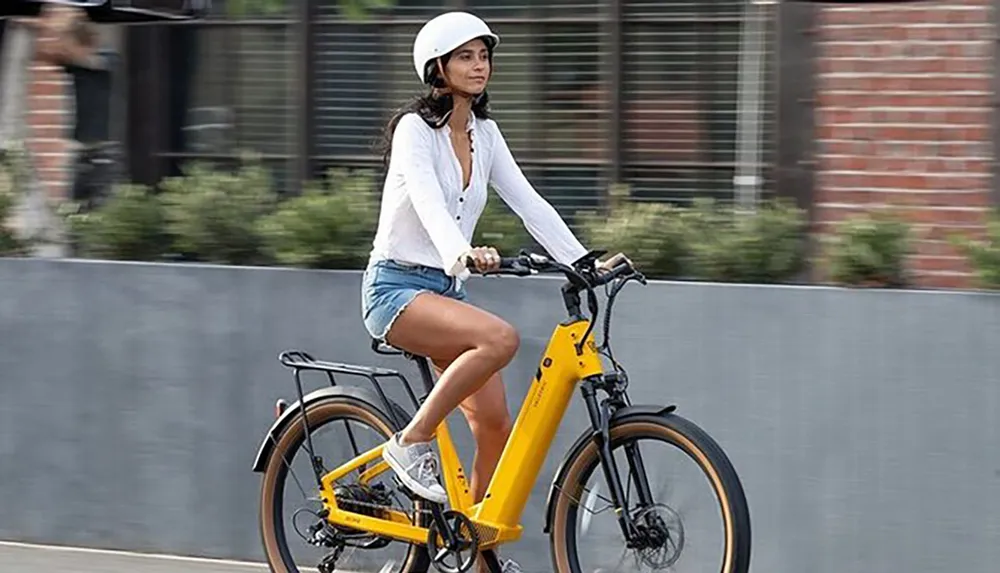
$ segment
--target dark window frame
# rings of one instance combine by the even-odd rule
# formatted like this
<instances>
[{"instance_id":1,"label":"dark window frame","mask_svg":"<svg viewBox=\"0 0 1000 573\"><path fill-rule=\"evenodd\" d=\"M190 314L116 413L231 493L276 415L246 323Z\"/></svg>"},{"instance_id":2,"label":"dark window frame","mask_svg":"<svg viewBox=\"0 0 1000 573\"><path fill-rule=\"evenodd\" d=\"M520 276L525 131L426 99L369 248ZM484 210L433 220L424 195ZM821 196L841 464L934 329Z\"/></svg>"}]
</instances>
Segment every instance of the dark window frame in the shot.
<instances>
[{"instance_id":1,"label":"dark window frame","mask_svg":"<svg viewBox=\"0 0 1000 573\"><path fill-rule=\"evenodd\" d=\"M169 86L181 75L166 59L170 42L170 27L216 27L236 30L244 26L288 26L295 32L288 48L297 51L293 81L305 81L305 89L291 91L290 99L296 109L288 154L268 154L269 160L288 162L288 186L298 190L303 181L333 165L346 168L379 168L380 159L371 148L367 153L325 154L317 125L320 115L317 86L323 74L316 59L322 29L339 20L320 13L329 0L310 0L299 4L300 12L233 19L222 14L224 2L214 2L216 14L202 21L136 27L129 31L129 147L135 146L131 164L133 179L149 183L176 171L179 161L191 160L231 161L235 156L216 156L180 151L170 135L172 125L155 111L183 105L184 96L171 93ZM650 163L630 159L626 142L630 134L621 122L627 103L627 45L630 27L639 24L624 0L602 0L600 12L580 16L547 9L544 4L530 3L528 16L487 18L520 26L534 50L544 48L546 36L555 25L594 25L603 38L602 80L608 95L601 113L607 141L601 160L586 162L586 168L594 171L596 199L614 182L635 183L641 174L687 170L700 180L704 191L716 186L725 190L725 177L717 173L731 168L731 163L714 156L701 165ZM807 120L810 83L795 83L812 75L800 73L809 62L809 53L787 48L809 38L798 28L811 20L802 13L814 8L782 3L778 11L776 40L766 48L770 69L765 104L770 112L764 151L765 193L792 197L805 207L811 200L811 179L804 172L809 163ZM523 168L542 193L558 198L560 192L548 184L562 170L583 166L545 154L545 123L540 121L547 77L541 72L528 88L528 128L526 142L516 153ZM641 25L669 27L683 22L703 31L696 41L700 59L711 58L712 30L723 17L712 14L711 3L702 3L698 16L641 16ZM362 26L386 27L419 25L425 15L376 15ZM699 74L703 94L713 95L712 79ZM376 105L385 112L401 102L383 99ZM720 147L713 137L705 145L719 153ZM543 59L533 64L543 73L547 65ZM788 136L788 128L802 133L797 137ZM635 199L644 199L641 182ZM455 0L454 5L461 8L466 2ZM722 153L729 155L734 150L724 147ZM228 50L231 56L238 56L239 50ZM371 134L372 144L378 136L377 131Z\"/></svg>"}]
</instances>

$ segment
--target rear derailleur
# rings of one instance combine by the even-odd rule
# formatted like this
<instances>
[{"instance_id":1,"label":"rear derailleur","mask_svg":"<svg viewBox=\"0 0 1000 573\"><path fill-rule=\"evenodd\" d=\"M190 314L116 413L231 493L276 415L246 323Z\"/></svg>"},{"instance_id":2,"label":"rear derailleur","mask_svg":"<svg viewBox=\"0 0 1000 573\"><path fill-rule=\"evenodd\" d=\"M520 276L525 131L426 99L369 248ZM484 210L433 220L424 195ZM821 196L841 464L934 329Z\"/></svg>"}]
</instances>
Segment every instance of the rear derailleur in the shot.
<instances>
[{"instance_id":1,"label":"rear derailleur","mask_svg":"<svg viewBox=\"0 0 1000 573\"><path fill-rule=\"evenodd\" d=\"M335 573L336 569L336 563L344 549L344 544L340 543L334 547L333 551L325 556L320 562L317 567L319 573Z\"/></svg>"}]
</instances>

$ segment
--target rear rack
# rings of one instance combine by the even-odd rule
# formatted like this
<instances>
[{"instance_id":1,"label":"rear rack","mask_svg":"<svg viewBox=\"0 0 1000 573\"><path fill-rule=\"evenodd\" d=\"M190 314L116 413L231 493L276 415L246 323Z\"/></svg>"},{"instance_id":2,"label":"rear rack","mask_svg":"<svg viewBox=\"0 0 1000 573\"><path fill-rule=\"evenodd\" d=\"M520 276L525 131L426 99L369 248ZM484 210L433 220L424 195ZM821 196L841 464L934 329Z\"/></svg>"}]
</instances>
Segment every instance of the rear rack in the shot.
<instances>
[{"instance_id":1,"label":"rear rack","mask_svg":"<svg viewBox=\"0 0 1000 573\"><path fill-rule=\"evenodd\" d=\"M372 367L317 360L306 352L299 350L287 350L280 353L278 357L283 366L293 369L300 404L304 405L304 395L301 379L301 371L317 371L326 373L328 379L331 386L337 386L335 374L362 377L369 380L382 401L385 408L385 413L390 416L399 428L405 427L407 421L398 419L396 408L393 408L379 381L380 378L396 378L401 382L415 408L419 408L421 401L416 395L410 383L405 376L396 370L376 367Z\"/></svg>"}]
</instances>

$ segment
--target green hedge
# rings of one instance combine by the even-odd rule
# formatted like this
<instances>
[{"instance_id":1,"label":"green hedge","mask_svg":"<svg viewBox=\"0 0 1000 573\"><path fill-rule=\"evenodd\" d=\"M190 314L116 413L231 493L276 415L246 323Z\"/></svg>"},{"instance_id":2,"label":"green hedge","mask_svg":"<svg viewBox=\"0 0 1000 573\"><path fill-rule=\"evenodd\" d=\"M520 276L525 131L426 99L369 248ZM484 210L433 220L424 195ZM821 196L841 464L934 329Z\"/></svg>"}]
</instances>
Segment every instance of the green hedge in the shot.
<instances>
[{"instance_id":1,"label":"green hedge","mask_svg":"<svg viewBox=\"0 0 1000 573\"><path fill-rule=\"evenodd\" d=\"M301 195L283 198L275 192L270 174L255 160L247 159L234 171L221 171L199 163L189 166L181 177L166 179L156 189L133 185L117 187L105 205L92 213L66 215L75 249L80 256L129 260L181 260L233 264L278 265L312 268L364 268L377 224L380 194L371 172L332 170L322 180L310 182ZM590 247L627 253L650 278L752 283L805 282L809 268L809 227L805 212L784 200L766 201L752 212L740 212L731 205L701 198L686 206L633 200L627 185L611 188L605 210L576 213L581 240ZM906 284L905 265L911 242L906 225L894 218L875 213L848 220L836 228L815 263L828 269L832 282L846 285L899 287ZM539 247L504 202L492 192L475 234L474 243L496 246L503 255Z\"/></svg>"},{"instance_id":2,"label":"green hedge","mask_svg":"<svg viewBox=\"0 0 1000 573\"><path fill-rule=\"evenodd\" d=\"M15 207L18 201L27 189L28 177L26 157L23 149L16 145L11 146L0 150L0 256L21 256L27 254L33 241L20 236L9 224Z\"/></svg>"},{"instance_id":3,"label":"green hedge","mask_svg":"<svg viewBox=\"0 0 1000 573\"><path fill-rule=\"evenodd\" d=\"M373 178L367 173L350 174L344 171L331 171L325 182L311 182L301 195L289 199L280 204L275 212L262 218L258 229L265 244L265 251L270 259L284 265L312 268L363 268L367 260L371 240L377 224L379 203L373 189Z\"/></svg>"},{"instance_id":4,"label":"green hedge","mask_svg":"<svg viewBox=\"0 0 1000 573\"><path fill-rule=\"evenodd\" d=\"M851 216L839 224L836 232L827 239L830 275L835 283L861 286L902 287L910 284L905 264L907 257L912 254L912 238L909 226L900 216L889 211L876 210L866 213Z\"/></svg>"},{"instance_id":5,"label":"green hedge","mask_svg":"<svg viewBox=\"0 0 1000 573\"><path fill-rule=\"evenodd\" d=\"M584 239L589 244L613 251L623 251L652 278L699 280L723 282L771 283L792 281L805 270L806 229L807 221L803 211L784 201L767 201L754 212L744 213L710 199L696 199L690 207L680 207L668 204L627 201L628 187L619 186L611 189L611 203L608 212L601 214L591 212L582 214Z\"/></svg>"},{"instance_id":6,"label":"green hedge","mask_svg":"<svg viewBox=\"0 0 1000 573\"><path fill-rule=\"evenodd\" d=\"M979 285L985 288L1000 289L1000 209L994 209L989 215L984 239L975 239L962 235L956 235L949 237L949 241L958 248L961 253L968 258L976 274Z\"/></svg>"}]
</instances>

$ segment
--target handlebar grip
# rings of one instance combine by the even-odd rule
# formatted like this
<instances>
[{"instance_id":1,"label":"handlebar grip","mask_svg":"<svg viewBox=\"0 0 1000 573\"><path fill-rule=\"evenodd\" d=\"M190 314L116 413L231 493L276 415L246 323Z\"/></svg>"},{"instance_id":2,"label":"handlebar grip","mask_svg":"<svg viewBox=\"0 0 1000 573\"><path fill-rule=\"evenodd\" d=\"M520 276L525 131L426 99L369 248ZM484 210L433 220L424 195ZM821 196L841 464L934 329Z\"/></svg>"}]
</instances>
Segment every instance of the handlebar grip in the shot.
<instances>
[{"instance_id":1,"label":"handlebar grip","mask_svg":"<svg viewBox=\"0 0 1000 573\"><path fill-rule=\"evenodd\" d=\"M531 267L527 265L524 256L519 256L515 257L501 257L500 260L499 268L495 270L482 273L486 275L507 274L519 276L525 276L532 273ZM473 258L468 256L465 259L466 268L474 272L478 272Z\"/></svg>"},{"instance_id":2,"label":"handlebar grip","mask_svg":"<svg viewBox=\"0 0 1000 573\"><path fill-rule=\"evenodd\" d=\"M632 265L628 262L623 261L623 262L615 267L610 271L599 273L597 282L602 285L608 283L617 278L628 273L635 271Z\"/></svg>"}]
</instances>

